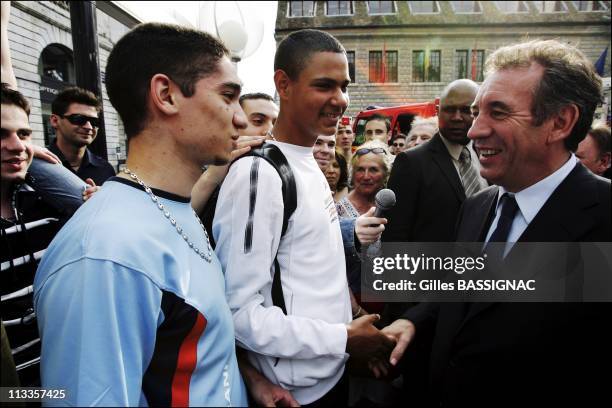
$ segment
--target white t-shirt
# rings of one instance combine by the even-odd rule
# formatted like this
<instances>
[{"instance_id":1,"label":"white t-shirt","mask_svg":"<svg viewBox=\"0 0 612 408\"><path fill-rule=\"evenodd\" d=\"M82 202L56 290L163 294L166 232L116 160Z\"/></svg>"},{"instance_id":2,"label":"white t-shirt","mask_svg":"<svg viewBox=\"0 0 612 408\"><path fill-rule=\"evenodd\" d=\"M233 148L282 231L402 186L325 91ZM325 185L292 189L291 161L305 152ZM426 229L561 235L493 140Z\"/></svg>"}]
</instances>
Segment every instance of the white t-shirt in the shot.
<instances>
[{"instance_id":1,"label":"white t-shirt","mask_svg":"<svg viewBox=\"0 0 612 408\"><path fill-rule=\"evenodd\" d=\"M297 189L297 207L290 219L285 236L281 239L283 212L282 182L276 170L263 159L243 158L232 165L220 192L213 224L213 233L217 243L216 251L225 272L228 301L233 314L237 343L248 351L252 362L267 378L289 390L300 404L310 403L324 396L341 378L348 355L345 353L347 336L346 324L352 319L346 275L343 243L337 214L328 184L314 159L311 148L276 142L272 142L282 150L293 171ZM287 315L279 308L273 306L271 292L275 256L277 251ZM257 194L253 205L250 197L251 179L256 174ZM252 240L248 239L247 225L252 222Z\"/></svg>"}]
</instances>

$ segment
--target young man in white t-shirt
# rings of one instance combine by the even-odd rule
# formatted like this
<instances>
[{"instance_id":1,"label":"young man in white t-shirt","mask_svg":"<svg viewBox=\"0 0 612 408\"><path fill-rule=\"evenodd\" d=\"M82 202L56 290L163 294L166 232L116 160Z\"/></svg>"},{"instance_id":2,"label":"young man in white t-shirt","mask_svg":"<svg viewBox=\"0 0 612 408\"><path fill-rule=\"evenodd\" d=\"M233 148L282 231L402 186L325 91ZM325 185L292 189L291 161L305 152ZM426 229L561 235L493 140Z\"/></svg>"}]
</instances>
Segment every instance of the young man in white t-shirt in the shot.
<instances>
[{"instance_id":1,"label":"young man in white t-shirt","mask_svg":"<svg viewBox=\"0 0 612 408\"><path fill-rule=\"evenodd\" d=\"M264 160L252 157L243 158L232 165L220 192L213 225L217 253L225 272L228 301L233 314L238 345L249 351L249 361L271 381L289 390L301 405L346 405L347 385L344 374L344 366L350 354L356 365L378 364L394 345L372 325L379 316L369 315L352 321L342 238L338 219L329 187L313 156L313 146L319 135L334 135L338 121L348 106L347 88L350 81L345 50L339 42L329 34L315 30L302 30L291 34L280 43L276 54L274 80L280 100L280 112L272 132L273 141L286 157L295 178L297 193L297 206L288 223L286 233L281 236L284 204L281 179L275 169ZM273 304L271 291L276 257L280 267L286 313Z\"/></svg>"}]
</instances>

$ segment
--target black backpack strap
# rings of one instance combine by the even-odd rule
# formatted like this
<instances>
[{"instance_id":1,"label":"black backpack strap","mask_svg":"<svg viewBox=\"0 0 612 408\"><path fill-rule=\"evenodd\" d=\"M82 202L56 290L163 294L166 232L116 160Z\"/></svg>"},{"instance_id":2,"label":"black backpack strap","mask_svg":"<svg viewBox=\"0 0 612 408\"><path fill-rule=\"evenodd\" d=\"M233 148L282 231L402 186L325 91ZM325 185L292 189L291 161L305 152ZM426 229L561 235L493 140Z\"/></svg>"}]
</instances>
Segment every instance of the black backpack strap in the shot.
<instances>
[{"instance_id":1,"label":"black backpack strap","mask_svg":"<svg viewBox=\"0 0 612 408\"><path fill-rule=\"evenodd\" d=\"M248 253L251 251L253 235L252 236L253 231L254 213L257 195L258 181L258 173L260 157L255 156L251 166L250 175L249 208L249 215L246 226L245 230L244 253Z\"/></svg>"},{"instance_id":2,"label":"black backpack strap","mask_svg":"<svg viewBox=\"0 0 612 408\"><path fill-rule=\"evenodd\" d=\"M256 200L258 176L258 158L263 158L277 171L282 182L282 192L284 207L283 221L281 237L286 233L289 219L297 207L297 190L294 175L282 151L274 144L266 143L261 146L250 151L241 157L256 156L251 168L250 185L250 211L249 219L245 233L245 251L248 243L249 251L253 239L252 228L252 224L253 220L250 214L253 214ZM282 287L280 266L276 254L274 258L274 264L275 272L273 278L271 296L272 296L273 304L281 309L286 316L287 312Z\"/></svg>"},{"instance_id":3,"label":"black backpack strap","mask_svg":"<svg viewBox=\"0 0 612 408\"><path fill-rule=\"evenodd\" d=\"M297 192L295 180L292 170L286 158L280 149L274 144L267 143L258 148L251 151L252 154L263 158L275 168L281 178L282 184L282 191L284 206L284 214L282 232L281 236L284 236L288 226L288 221L295 210L297 206Z\"/></svg>"},{"instance_id":4,"label":"black backpack strap","mask_svg":"<svg viewBox=\"0 0 612 408\"><path fill-rule=\"evenodd\" d=\"M281 279L281 272L279 263L277 257L275 257L274 260L275 273L273 277L272 287L271 294L273 305L278 307L282 310L285 315L287 315L287 313L282 286Z\"/></svg>"}]
</instances>

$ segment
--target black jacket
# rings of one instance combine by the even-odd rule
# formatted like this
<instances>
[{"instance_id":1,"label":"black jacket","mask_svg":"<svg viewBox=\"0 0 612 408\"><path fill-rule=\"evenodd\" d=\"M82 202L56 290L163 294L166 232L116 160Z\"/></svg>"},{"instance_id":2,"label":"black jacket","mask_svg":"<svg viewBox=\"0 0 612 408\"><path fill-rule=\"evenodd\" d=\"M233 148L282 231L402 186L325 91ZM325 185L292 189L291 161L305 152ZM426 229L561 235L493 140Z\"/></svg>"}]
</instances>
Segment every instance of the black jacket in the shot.
<instances>
[{"instance_id":1,"label":"black jacket","mask_svg":"<svg viewBox=\"0 0 612 408\"><path fill-rule=\"evenodd\" d=\"M533 406L578 403L585 407L595 402L612 401L601 373L609 369L612 359L612 337L610 331L611 303L487 303L423 303L405 313L403 317L415 322L418 340L431 344L431 356L429 368L430 404L451 406ZM593 175L579 163L557 188L518 240L524 242L591 242L610 241L610 182ZM459 215L456 241L471 242L483 241L490 225L495 210L498 188L493 186L466 200ZM511 250L505 259L511 262L513 254Z\"/></svg>"},{"instance_id":2,"label":"black jacket","mask_svg":"<svg viewBox=\"0 0 612 408\"><path fill-rule=\"evenodd\" d=\"M392 242L452 242L458 213L462 203L465 199L465 193L459 176L450 155L438 132L431 140L424 144L400 154L395 159L387 187L396 193L396 205L387 215L388 223L382 237L383 241Z\"/></svg>"}]
</instances>

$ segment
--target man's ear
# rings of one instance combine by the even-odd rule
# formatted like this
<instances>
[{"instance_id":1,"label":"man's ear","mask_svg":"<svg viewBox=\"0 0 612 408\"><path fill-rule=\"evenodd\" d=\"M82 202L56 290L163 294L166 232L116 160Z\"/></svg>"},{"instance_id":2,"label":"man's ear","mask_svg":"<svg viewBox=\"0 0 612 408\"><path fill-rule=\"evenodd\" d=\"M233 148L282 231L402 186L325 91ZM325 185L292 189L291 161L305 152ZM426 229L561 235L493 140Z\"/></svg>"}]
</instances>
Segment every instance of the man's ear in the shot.
<instances>
[{"instance_id":1,"label":"man's ear","mask_svg":"<svg viewBox=\"0 0 612 408\"><path fill-rule=\"evenodd\" d=\"M290 96L291 90L291 80L288 75L284 71L279 69L275 71L274 76L274 82L280 99L286 99Z\"/></svg>"},{"instance_id":2,"label":"man's ear","mask_svg":"<svg viewBox=\"0 0 612 408\"><path fill-rule=\"evenodd\" d=\"M163 74L156 74L151 78L150 85L150 90L149 94L151 106L155 108L155 110L167 115L173 115L178 113L178 107L176 95L176 92L180 90L176 84L167 76Z\"/></svg>"},{"instance_id":3,"label":"man's ear","mask_svg":"<svg viewBox=\"0 0 612 408\"><path fill-rule=\"evenodd\" d=\"M550 144L564 140L570 135L578 119L580 114L578 107L574 104L570 104L561 108L561 109L552 119L551 132L547 141Z\"/></svg>"},{"instance_id":4,"label":"man's ear","mask_svg":"<svg viewBox=\"0 0 612 408\"><path fill-rule=\"evenodd\" d=\"M612 153L608 152L602 155L600 159L600 165L599 163L601 173L605 172L611 165L611 154Z\"/></svg>"},{"instance_id":5,"label":"man's ear","mask_svg":"<svg viewBox=\"0 0 612 408\"><path fill-rule=\"evenodd\" d=\"M49 121L52 127L56 130L59 125L59 116L55 114L52 114L50 117Z\"/></svg>"}]
</instances>

